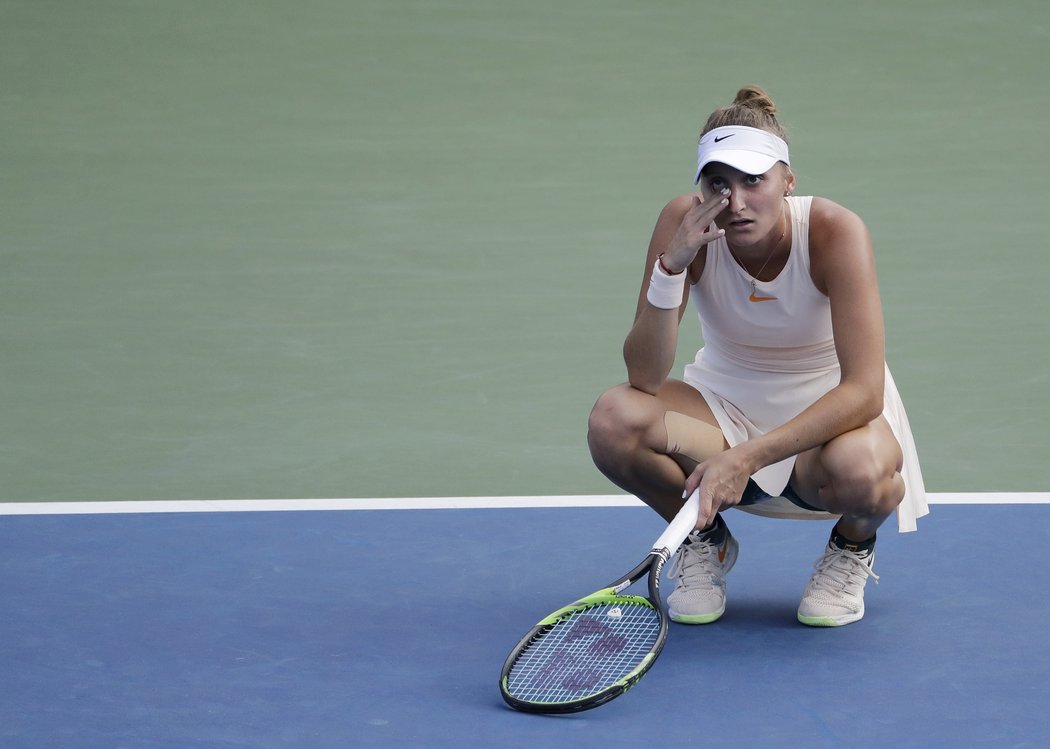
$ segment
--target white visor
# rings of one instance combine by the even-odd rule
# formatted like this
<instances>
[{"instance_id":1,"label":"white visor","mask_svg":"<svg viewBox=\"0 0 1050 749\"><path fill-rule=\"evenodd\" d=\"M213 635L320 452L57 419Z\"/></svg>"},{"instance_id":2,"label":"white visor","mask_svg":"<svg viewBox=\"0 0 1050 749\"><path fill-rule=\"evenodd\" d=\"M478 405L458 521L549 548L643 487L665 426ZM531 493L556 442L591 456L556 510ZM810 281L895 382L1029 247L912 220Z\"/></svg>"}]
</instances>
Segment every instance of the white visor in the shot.
<instances>
[{"instance_id":1,"label":"white visor","mask_svg":"<svg viewBox=\"0 0 1050 749\"><path fill-rule=\"evenodd\" d=\"M765 174L779 161L789 164L788 146L785 141L773 134L761 129L739 126L727 126L714 129L703 135L698 144L698 164L694 184L698 184L702 171L707 164L713 162L723 163L751 175Z\"/></svg>"}]
</instances>

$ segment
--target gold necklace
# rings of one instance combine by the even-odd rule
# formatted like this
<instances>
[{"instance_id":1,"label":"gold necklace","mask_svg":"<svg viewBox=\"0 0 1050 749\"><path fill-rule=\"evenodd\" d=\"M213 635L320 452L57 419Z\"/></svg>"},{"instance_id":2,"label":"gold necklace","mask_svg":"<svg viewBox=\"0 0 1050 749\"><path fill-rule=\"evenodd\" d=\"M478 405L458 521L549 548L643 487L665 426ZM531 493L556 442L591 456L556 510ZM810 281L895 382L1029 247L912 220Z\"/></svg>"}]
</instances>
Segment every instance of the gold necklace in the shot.
<instances>
[{"instance_id":1,"label":"gold necklace","mask_svg":"<svg viewBox=\"0 0 1050 749\"><path fill-rule=\"evenodd\" d=\"M786 233L787 225L785 225L781 233L772 250L759 270L755 274L751 274L747 269L745 265L737 259L738 263L745 272L750 278L751 293L747 299L751 302L757 302L778 300L775 296L759 296L756 287L757 276L761 274L778 249Z\"/></svg>"}]
</instances>

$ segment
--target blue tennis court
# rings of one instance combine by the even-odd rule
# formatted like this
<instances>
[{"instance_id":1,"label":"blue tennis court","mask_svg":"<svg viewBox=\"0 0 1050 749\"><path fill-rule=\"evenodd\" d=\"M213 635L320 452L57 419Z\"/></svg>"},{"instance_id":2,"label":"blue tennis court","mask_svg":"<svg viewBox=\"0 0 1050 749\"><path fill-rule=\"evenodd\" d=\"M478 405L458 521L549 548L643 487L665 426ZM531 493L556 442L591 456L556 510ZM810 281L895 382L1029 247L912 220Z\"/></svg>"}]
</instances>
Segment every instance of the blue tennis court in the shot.
<instances>
[{"instance_id":1,"label":"blue tennis court","mask_svg":"<svg viewBox=\"0 0 1050 749\"><path fill-rule=\"evenodd\" d=\"M867 617L841 630L811 630L793 620L799 594L828 531L826 523L768 520L733 512L727 517L741 543L741 559L729 578L729 607L722 621L701 628L673 625L668 645L653 670L629 694L597 710L568 717L529 716L506 708L497 689L498 666L517 639L536 619L632 566L661 528L653 513L638 507L16 515L0 517L0 740L9 749L116 747L161 748L557 746L570 742L585 747L694 741L740 746L1044 747L1050 740L1050 654L1043 631L1050 609L1039 574L1030 574L1032 551L1050 544L1047 504L936 505L917 534L880 536L879 585L869 584Z\"/></svg>"}]
</instances>

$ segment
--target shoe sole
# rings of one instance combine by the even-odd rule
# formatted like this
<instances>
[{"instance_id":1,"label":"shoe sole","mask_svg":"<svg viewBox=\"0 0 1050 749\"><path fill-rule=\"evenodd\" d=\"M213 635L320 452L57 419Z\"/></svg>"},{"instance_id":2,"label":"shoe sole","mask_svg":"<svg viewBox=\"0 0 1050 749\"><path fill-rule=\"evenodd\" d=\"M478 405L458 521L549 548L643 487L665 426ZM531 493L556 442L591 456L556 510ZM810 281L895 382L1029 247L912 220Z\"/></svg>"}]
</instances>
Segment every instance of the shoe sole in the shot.
<instances>
[{"instance_id":1,"label":"shoe sole","mask_svg":"<svg viewBox=\"0 0 1050 749\"><path fill-rule=\"evenodd\" d=\"M805 625L813 627L821 627L825 628L843 626L858 621L863 618L864 612L862 611L856 614L845 615L836 617L807 616L800 613L796 615L799 622Z\"/></svg>"},{"instance_id":2,"label":"shoe sole","mask_svg":"<svg viewBox=\"0 0 1050 749\"><path fill-rule=\"evenodd\" d=\"M709 614L701 615L683 615L669 610L669 616L672 621L682 624L695 625L709 624L719 619L725 612L724 605L721 610Z\"/></svg>"}]
</instances>

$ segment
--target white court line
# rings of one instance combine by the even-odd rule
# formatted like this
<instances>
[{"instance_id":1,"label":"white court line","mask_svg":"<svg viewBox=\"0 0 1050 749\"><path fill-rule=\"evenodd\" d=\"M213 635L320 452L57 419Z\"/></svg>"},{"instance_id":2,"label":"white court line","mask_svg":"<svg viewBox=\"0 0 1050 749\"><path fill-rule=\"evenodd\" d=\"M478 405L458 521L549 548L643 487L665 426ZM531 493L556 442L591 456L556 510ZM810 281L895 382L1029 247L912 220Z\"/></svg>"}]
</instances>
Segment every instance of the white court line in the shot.
<instances>
[{"instance_id":1,"label":"white court line","mask_svg":"<svg viewBox=\"0 0 1050 749\"><path fill-rule=\"evenodd\" d=\"M437 498L311 499L130 501L32 502L0 503L0 515L48 515L170 513L305 511L487 509L602 507L636 507L644 505L637 498L627 495L569 495L563 496L447 497ZM1050 492L1006 493L987 492L983 493L928 493L929 504L993 505L1012 504L1050 504Z\"/></svg>"}]
</instances>

